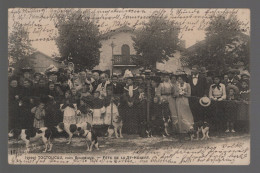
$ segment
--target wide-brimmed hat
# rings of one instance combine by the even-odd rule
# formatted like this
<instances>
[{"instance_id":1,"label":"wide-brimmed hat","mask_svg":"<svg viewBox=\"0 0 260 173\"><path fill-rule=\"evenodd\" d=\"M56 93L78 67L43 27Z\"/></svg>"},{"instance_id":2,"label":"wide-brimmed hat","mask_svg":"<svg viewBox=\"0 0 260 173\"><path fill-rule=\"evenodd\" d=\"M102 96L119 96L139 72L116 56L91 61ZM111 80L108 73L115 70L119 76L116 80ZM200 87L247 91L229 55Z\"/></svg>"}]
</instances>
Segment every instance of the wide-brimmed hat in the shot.
<instances>
[{"instance_id":1,"label":"wide-brimmed hat","mask_svg":"<svg viewBox=\"0 0 260 173\"><path fill-rule=\"evenodd\" d=\"M237 86L233 85L228 85L226 89L228 92L231 88L232 89L236 92L234 93L237 94L239 93L239 88Z\"/></svg>"},{"instance_id":2,"label":"wide-brimmed hat","mask_svg":"<svg viewBox=\"0 0 260 173\"><path fill-rule=\"evenodd\" d=\"M211 104L211 100L207 97L203 97L201 98L200 98L199 102L201 106L206 107L210 105Z\"/></svg>"},{"instance_id":3,"label":"wide-brimmed hat","mask_svg":"<svg viewBox=\"0 0 260 173\"><path fill-rule=\"evenodd\" d=\"M242 71L240 75L241 77L246 76L250 77L250 73L246 70L244 71Z\"/></svg>"},{"instance_id":4,"label":"wide-brimmed hat","mask_svg":"<svg viewBox=\"0 0 260 173\"><path fill-rule=\"evenodd\" d=\"M151 78L151 80L156 82L157 83L161 83L161 78L158 76L151 76L150 80Z\"/></svg>"},{"instance_id":5,"label":"wide-brimmed hat","mask_svg":"<svg viewBox=\"0 0 260 173\"><path fill-rule=\"evenodd\" d=\"M197 65L193 65L191 69L191 71L196 72L194 71L199 72L199 66ZM196 69L197 70L194 69L195 67Z\"/></svg>"},{"instance_id":6,"label":"wide-brimmed hat","mask_svg":"<svg viewBox=\"0 0 260 173\"><path fill-rule=\"evenodd\" d=\"M232 68L229 68L227 71L227 73L238 74L240 74L240 70Z\"/></svg>"},{"instance_id":7,"label":"wide-brimmed hat","mask_svg":"<svg viewBox=\"0 0 260 173\"><path fill-rule=\"evenodd\" d=\"M201 67L200 69L200 73L202 73L203 74L208 72L209 71L205 68L207 67Z\"/></svg>"},{"instance_id":8,"label":"wide-brimmed hat","mask_svg":"<svg viewBox=\"0 0 260 173\"><path fill-rule=\"evenodd\" d=\"M161 71L161 75L164 76L171 76L171 72L169 72L165 70L163 71Z\"/></svg>"}]
</instances>

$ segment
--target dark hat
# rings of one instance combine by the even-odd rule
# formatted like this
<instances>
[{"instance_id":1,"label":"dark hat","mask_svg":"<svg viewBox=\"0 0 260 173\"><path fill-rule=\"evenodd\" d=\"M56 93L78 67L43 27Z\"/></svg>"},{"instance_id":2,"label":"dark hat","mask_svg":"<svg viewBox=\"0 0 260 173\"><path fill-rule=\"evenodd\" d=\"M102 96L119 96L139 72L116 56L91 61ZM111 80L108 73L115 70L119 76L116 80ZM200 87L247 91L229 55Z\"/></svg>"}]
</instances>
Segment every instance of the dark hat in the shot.
<instances>
[{"instance_id":1,"label":"dark hat","mask_svg":"<svg viewBox=\"0 0 260 173\"><path fill-rule=\"evenodd\" d=\"M150 78L153 82L154 81L157 83L161 83L161 78L158 76L153 76Z\"/></svg>"},{"instance_id":2,"label":"dark hat","mask_svg":"<svg viewBox=\"0 0 260 173\"><path fill-rule=\"evenodd\" d=\"M119 76L116 74L114 74L110 77L113 78L114 77L118 78Z\"/></svg>"},{"instance_id":3,"label":"dark hat","mask_svg":"<svg viewBox=\"0 0 260 173\"><path fill-rule=\"evenodd\" d=\"M229 68L227 71L227 73L238 74L240 74L240 71L237 69Z\"/></svg>"},{"instance_id":4,"label":"dark hat","mask_svg":"<svg viewBox=\"0 0 260 173\"><path fill-rule=\"evenodd\" d=\"M19 81L19 78L17 76L13 76L8 79L9 81L10 82L14 80Z\"/></svg>"},{"instance_id":5,"label":"dark hat","mask_svg":"<svg viewBox=\"0 0 260 173\"><path fill-rule=\"evenodd\" d=\"M34 77L38 75L38 76L42 76L42 74L38 72L36 72L35 74L34 72Z\"/></svg>"},{"instance_id":6,"label":"dark hat","mask_svg":"<svg viewBox=\"0 0 260 173\"><path fill-rule=\"evenodd\" d=\"M246 70L244 71L242 71L240 75L241 77L246 76L250 77L250 73Z\"/></svg>"},{"instance_id":7,"label":"dark hat","mask_svg":"<svg viewBox=\"0 0 260 173\"><path fill-rule=\"evenodd\" d=\"M47 71L46 74L48 76L54 75L58 75L58 72L54 71Z\"/></svg>"},{"instance_id":8,"label":"dark hat","mask_svg":"<svg viewBox=\"0 0 260 173\"><path fill-rule=\"evenodd\" d=\"M161 75L164 76L170 76L172 74L169 72L165 71L161 71Z\"/></svg>"},{"instance_id":9,"label":"dark hat","mask_svg":"<svg viewBox=\"0 0 260 173\"><path fill-rule=\"evenodd\" d=\"M128 77L125 79L129 79L134 80L136 78L132 77Z\"/></svg>"},{"instance_id":10,"label":"dark hat","mask_svg":"<svg viewBox=\"0 0 260 173\"><path fill-rule=\"evenodd\" d=\"M103 72L100 70L92 70L92 73L96 73L95 72L99 74L100 76Z\"/></svg>"},{"instance_id":11,"label":"dark hat","mask_svg":"<svg viewBox=\"0 0 260 173\"><path fill-rule=\"evenodd\" d=\"M200 69L200 73L207 73L209 71L205 68L207 67L201 67Z\"/></svg>"}]
</instances>

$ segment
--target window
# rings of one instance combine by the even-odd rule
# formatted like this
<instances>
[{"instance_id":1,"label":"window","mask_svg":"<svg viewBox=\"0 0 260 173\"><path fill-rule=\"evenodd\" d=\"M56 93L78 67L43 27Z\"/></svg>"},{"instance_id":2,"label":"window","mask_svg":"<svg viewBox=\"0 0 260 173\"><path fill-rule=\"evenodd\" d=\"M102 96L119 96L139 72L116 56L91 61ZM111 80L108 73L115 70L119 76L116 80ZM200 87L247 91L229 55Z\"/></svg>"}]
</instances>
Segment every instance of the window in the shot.
<instances>
[{"instance_id":1,"label":"window","mask_svg":"<svg viewBox=\"0 0 260 173\"><path fill-rule=\"evenodd\" d=\"M121 54L124 55L129 56L130 54L130 48L127 44L123 44L125 45L122 45L121 50Z\"/></svg>"}]
</instances>

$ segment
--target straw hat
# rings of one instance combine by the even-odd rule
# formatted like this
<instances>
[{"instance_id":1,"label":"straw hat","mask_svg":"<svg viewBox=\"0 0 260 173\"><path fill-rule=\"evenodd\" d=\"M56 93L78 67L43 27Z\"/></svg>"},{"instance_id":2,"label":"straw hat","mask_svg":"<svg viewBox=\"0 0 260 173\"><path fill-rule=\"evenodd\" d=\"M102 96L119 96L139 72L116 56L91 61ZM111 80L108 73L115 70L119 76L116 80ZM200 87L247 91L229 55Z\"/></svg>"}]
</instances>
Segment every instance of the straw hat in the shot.
<instances>
[{"instance_id":1,"label":"straw hat","mask_svg":"<svg viewBox=\"0 0 260 173\"><path fill-rule=\"evenodd\" d=\"M200 105L204 107L206 107L210 105L211 104L211 100L207 97L202 97L199 101Z\"/></svg>"},{"instance_id":2,"label":"straw hat","mask_svg":"<svg viewBox=\"0 0 260 173\"><path fill-rule=\"evenodd\" d=\"M237 86L233 85L228 85L226 89L228 92L231 88L232 89L236 92L234 93L237 94L239 93L239 88Z\"/></svg>"}]
</instances>

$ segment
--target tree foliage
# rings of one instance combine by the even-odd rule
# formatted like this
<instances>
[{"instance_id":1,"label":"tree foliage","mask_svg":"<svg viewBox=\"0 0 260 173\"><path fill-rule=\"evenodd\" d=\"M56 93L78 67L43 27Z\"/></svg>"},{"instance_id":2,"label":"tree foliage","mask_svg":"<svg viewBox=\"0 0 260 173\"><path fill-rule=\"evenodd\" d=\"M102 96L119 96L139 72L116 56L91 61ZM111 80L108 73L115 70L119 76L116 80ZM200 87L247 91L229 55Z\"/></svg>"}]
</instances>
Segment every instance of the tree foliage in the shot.
<instances>
[{"instance_id":1,"label":"tree foliage","mask_svg":"<svg viewBox=\"0 0 260 173\"><path fill-rule=\"evenodd\" d=\"M174 23L163 18L151 18L148 23L145 24L143 29L137 32L136 36L132 38L134 42L134 49L135 47L137 57L135 61L139 65L145 67L155 67L157 61L158 62L162 62L165 60L169 60L169 57L173 57L174 52L178 49L179 39L178 37L180 30L179 26L174 25Z\"/></svg>"},{"instance_id":2,"label":"tree foliage","mask_svg":"<svg viewBox=\"0 0 260 173\"><path fill-rule=\"evenodd\" d=\"M238 62L243 62L246 68L248 67L249 61L249 37L242 32L240 28L240 23L236 17L232 15L228 16L223 16L219 15L219 16L214 17L205 31L206 32L206 36L205 40L195 45L183 53L182 60L183 63L189 66L195 65L204 66L208 69L215 71L224 71L229 67L233 67Z\"/></svg>"},{"instance_id":3,"label":"tree foliage","mask_svg":"<svg viewBox=\"0 0 260 173\"><path fill-rule=\"evenodd\" d=\"M56 26L58 30L58 35L56 39L56 43L58 47L61 56L63 60L73 62L75 66L79 69L86 68L91 69L99 64L100 58L100 52L99 48L101 47L99 32L99 28L86 16L86 14L79 10L77 11L69 12L68 11L66 15L62 14L57 14L58 20Z\"/></svg>"},{"instance_id":4,"label":"tree foliage","mask_svg":"<svg viewBox=\"0 0 260 173\"><path fill-rule=\"evenodd\" d=\"M33 67L32 55L35 51L34 47L33 49L29 39L29 35L28 31L24 28L22 24L17 24L12 28L12 32L9 34L8 41L8 60L10 68L11 66L17 71L26 66L27 67Z\"/></svg>"}]
</instances>

